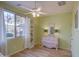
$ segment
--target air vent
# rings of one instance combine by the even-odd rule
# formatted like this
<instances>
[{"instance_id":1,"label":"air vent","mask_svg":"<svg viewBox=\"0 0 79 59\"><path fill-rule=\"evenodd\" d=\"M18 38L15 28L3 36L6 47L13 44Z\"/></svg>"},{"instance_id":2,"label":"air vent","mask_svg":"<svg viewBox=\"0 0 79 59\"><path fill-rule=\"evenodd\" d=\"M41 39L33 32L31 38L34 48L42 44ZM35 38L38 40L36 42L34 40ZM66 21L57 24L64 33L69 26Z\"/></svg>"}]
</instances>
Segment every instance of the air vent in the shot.
<instances>
[{"instance_id":1,"label":"air vent","mask_svg":"<svg viewBox=\"0 0 79 59\"><path fill-rule=\"evenodd\" d=\"M17 4L17 6L23 6L21 4Z\"/></svg>"},{"instance_id":2,"label":"air vent","mask_svg":"<svg viewBox=\"0 0 79 59\"><path fill-rule=\"evenodd\" d=\"M64 1L60 1L59 3L58 1L58 6L62 6L66 4L66 2Z\"/></svg>"}]
</instances>

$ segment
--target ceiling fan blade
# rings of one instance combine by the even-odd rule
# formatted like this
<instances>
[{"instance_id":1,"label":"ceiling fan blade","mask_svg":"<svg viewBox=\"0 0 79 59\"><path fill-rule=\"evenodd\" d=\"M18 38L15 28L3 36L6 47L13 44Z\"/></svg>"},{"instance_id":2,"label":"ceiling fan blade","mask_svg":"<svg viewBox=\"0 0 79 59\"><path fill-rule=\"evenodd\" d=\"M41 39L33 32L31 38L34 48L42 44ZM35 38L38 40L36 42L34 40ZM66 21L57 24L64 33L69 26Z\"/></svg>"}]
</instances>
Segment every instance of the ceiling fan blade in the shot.
<instances>
[{"instance_id":1,"label":"ceiling fan blade","mask_svg":"<svg viewBox=\"0 0 79 59\"><path fill-rule=\"evenodd\" d=\"M41 14L46 15L48 13L40 12L38 13Z\"/></svg>"},{"instance_id":2,"label":"ceiling fan blade","mask_svg":"<svg viewBox=\"0 0 79 59\"><path fill-rule=\"evenodd\" d=\"M41 11L41 7L37 8L36 12L37 11Z\"/></svg>"},{"instance_id":3,"label":"ceiling fan blade","mask_svg":"<svg viewBox=\"0 0 79 59\"><path fill-rule=\"evenodd\" d=\"M34 11L32 9L24 7L25 6L18 6L21 8L25 9L29 11Z\"/></svg>"},{"instance_id":4,"label":"ceiling fan blade","mask_svg":"<svg viewBox=\"0 0 79 59\"><path fill-rule=\"evenodd\" d=\"M27 14L32 14L32 12L27 12L29 13L24 13Z\"/></svg>"}]
</instances>

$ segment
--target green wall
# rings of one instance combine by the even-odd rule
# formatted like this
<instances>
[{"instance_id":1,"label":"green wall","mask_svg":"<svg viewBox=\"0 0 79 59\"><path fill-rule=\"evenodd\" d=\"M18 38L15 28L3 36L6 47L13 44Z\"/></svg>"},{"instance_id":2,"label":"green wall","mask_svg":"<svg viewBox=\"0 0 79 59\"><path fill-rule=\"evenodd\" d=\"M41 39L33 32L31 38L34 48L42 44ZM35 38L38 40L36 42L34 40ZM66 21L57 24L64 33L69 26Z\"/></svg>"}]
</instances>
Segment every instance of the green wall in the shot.
<instances>
[{"instance_id":1,"label":"green wall","mask_svg":"<svg viewBox=\"0 0 79 59\"><path fill-rule=\"evenodd\" d=\"M7 55L11 55L15 53L23 50L24 48L24 39L20 37L13 39L8 39L7 42Z\"/></svg>"},{"instance_id":2,"label":"green wall","mask_svg":"<svg viewBox=\"0 0 79 59\"><path fill-rule=\"evenodd\" d=\"M40 40L39 42L40 36L39 38L40 34L40 19L38 18L34 18L33 22L34 20L34 35L35 45L39 44Z\"/></svg>"},{"instance_id":3,"label":"green wall","mask_svg":"<svg viewBox=\"0 0 79 59\"><path fill-rule=\"evenodd\" d=\"M38 36L38 40L41 40L39 39L40 36L42 38L42 35L43 35L43 28L44 28L44 26L46 26L49 27L49 25L52 25L55 24L56 26L59 26L60 25L60 28L59 31L61 32L59 33L60 34L59 47L64 49L69 49L70 48L71 32L72 31L72 12L68 12L68 13L61 13L61 14L56 14L56 15L49 15L49 16L44 16L44 17L41 17L38 19L40 22L39 22L40 25L39 25L39 28L38 28L38 35L40 35ZM40 19L40 20L39 19ZM40 29L39 28L40 28Z\"/></svg>"}]
</instances>

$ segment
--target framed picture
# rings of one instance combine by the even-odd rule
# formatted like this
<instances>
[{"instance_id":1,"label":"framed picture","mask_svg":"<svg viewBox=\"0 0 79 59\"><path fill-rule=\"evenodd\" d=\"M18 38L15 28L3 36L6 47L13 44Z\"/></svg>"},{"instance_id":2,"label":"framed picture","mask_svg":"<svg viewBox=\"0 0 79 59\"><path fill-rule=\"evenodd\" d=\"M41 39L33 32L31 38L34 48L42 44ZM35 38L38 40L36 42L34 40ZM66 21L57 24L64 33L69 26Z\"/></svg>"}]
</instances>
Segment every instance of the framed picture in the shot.
<instances>
[{"instance_id":1,"label":"framed picture","mask_svg":"<svg viewBox=\"0 0 79 59\"><path fill-rule=\"evenodd\" d=\"M54 26L50 27L50 34L54 34L54 27L52 27Z\"/></svg>"}]
</instances>

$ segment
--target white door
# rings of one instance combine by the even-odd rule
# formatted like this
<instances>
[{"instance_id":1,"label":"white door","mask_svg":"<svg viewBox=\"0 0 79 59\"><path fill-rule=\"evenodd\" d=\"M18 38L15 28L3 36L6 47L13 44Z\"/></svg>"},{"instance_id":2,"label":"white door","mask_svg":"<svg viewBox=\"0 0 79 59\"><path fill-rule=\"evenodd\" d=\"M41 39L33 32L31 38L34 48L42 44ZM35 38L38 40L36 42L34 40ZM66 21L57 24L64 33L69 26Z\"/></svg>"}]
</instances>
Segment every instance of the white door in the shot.
<instances>
[{"instance_id":1,"label":"white door","mask_svg":"<svg viewBox=\"0 0 79 59\"><path fill-rule=\"evenodd\" d=\"M77 10L78 12L75 13L75 16L76 18L74 18L74 20L73 20L73 31L72 30L71 51L72 51L72 57L79 57L79 8L77 8L78 10ZM77 20L75 21L75 20ZM77 14L77 15L76 15ZM77 16L77 17L76 16Z\"/></svg>"},{"instance_id":2,"label":"white door","mask_svg":"<svg viewBox=\"0 0 79 59\"><path fill-rule=\"evenodd\" d=\"M75 57L73 56L78 57L79 57L79 30L76 30L74 33L73 37L71 41L71 46L72 56Z\"/></svg>"}]
</instances>

